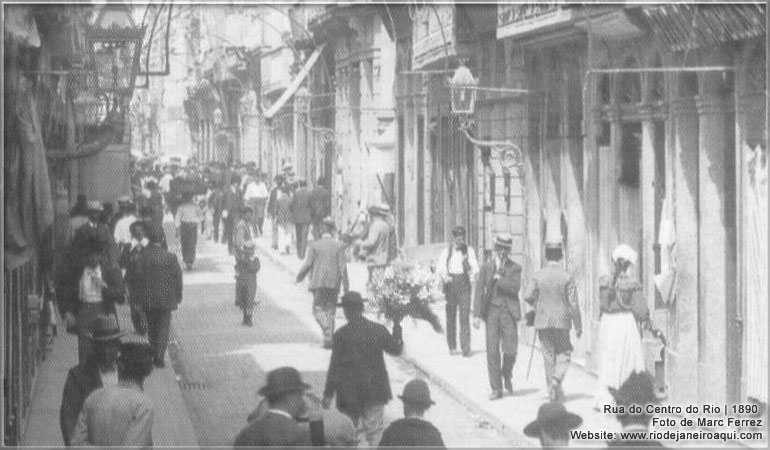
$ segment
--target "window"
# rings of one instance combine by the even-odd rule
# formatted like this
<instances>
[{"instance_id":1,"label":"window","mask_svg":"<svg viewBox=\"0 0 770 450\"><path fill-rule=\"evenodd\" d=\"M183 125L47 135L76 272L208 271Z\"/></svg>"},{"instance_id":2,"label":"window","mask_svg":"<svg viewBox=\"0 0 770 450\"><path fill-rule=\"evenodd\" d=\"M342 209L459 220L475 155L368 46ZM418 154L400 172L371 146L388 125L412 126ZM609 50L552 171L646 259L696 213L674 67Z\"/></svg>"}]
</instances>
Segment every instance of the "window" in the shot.
<instances>
[{"instance_id":1,"label":"window","mask_svg":"<svg viewBox=\"0 0 770 450\"><path fill-rule=\"evenodd\" d=\"M641 103L641 78L639 72L624 72L620 74L620 92L619 92L621 104ZM636 60L633 56L629 56L624 63L624 67L632 69L638 67Z\"/></svg>"},{"instance_id":2,"label":"window","mask_svg":"<svg viewBox=\"0 0 770 450\"><path fill-rule=\"evenodd\" d=\"M622 132L621 145L619 150L620 160L620 175L618 181L620 184L628 187L638 187L640 183L641 134L641 122L629 122L622 125Z\"/></svg>"},{"instance_id":3,"label":"window","mask_svg":"<svg viewBox=\"0 0 770 450\"><path fill-rule=\"evenodd\" d=\"M665 89L664 76L662 72L650 72L648 81L649 91L649 100L653 102L658 102L663 100L665 95ZM660 55L656 55L652 63L652 67L657 68L662 67L661 59Z\"/></svg>"}]
</instances>

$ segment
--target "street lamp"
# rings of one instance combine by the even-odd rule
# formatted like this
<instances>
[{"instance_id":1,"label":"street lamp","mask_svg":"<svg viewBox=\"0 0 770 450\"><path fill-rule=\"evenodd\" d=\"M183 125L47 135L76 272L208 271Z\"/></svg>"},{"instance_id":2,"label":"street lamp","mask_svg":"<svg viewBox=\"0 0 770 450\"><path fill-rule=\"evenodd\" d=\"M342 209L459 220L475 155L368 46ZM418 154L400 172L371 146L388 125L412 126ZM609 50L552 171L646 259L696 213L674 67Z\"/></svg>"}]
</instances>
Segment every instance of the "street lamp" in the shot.
<instances>
[{"instance_id":1,"label":"street lamp","mask_svg":"<svg viewBox=\"0 0 770 450\"><path fill-rule=\"evenodd\" d=\"M460 119L462 128L469 128L472 122L472 116L475 110L478 82L473 76L469 68L465 64L461 64L456 70L450 81L451 101L452 112L458 115Z\"/></svg>"},{"instance_id":2,"label":"street lamp","mask_svg":"<svg viewBox=\"0 0 770 450\"><path fill-rule=\"evenodd\" d=\"M485 141L473 138L468 131L472 127L478 91L483 89L478 86L479 82L472 74L470 70L465 64L461 64L456 70L449 82L451 97L451 105L452 113L458 116L460 123L460 130L474 146L491 148L499 152L499 160L502 168L506 173L512 168L523 165L523 154L517 145L509 141ZM485 88L484 90L522 94L528 94L530 91L519 89L495 89Z\"/></svg>"},{"instance_id":3,"label":"street lamp","mask_svg":"<svg viewBox=\"0 0 770 450\"><path fill-rule=\"evenodd\" d=\"M123 121L133 89L138 68L140 52L144 35L144 28L135 26L128 4L109 4L101 8L92 24L87 25L85 35L90 59L89 68L92 72L92 85L93 93L99 100L96 117L87 120L101 124L108 119L119 122Z\"/></svg>"}]
</instances>

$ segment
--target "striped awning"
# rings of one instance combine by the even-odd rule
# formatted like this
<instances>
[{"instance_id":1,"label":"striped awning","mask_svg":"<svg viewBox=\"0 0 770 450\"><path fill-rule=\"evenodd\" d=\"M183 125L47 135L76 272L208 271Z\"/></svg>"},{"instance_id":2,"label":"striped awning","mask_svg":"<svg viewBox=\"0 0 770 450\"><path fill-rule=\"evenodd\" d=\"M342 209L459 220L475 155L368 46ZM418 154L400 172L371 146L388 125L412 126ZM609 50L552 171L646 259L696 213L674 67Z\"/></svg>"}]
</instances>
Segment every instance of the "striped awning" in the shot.
<instances>
[{"instance_id":1,"label":"striped awning","mask_svg":"<svg viewBox=\"0 0 770 450\"><path fill-rule=\"evenodd\" d=\"M732 41L743 40L764 35L766 31L765 21L766 11L765 4L674 4L647 6L642 8L643 16L648 20L650 25L671 51L680 51Z\"/></svg>"},{"instance_id":2,"label":"striped awning","mask_svg":"<svg viewBox=\"0 0 770 450\"><path fill-rule=\"evenodd\" d=\"M294 94L307 76L314 65L318 60L326 44L324 43L316 49L313 53L307 60L300 71L276 102L270 108L266 110L264 117L268 119L272 118L285 104Z\"/></svg>"}]
</instances>

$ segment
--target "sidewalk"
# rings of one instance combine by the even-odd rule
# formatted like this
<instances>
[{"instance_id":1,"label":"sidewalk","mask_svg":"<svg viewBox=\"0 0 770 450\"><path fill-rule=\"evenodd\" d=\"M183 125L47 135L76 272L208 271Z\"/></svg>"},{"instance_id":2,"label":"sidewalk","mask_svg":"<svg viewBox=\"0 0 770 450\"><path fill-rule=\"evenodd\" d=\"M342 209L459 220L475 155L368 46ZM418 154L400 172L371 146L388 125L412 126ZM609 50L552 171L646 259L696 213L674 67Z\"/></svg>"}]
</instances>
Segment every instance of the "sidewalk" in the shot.
<instances>
[{"instance_id":1,"label":"sidewalk","mask_svg":"<svg viewBox=\"0 0 770 450\"><path fill-rule=\"evenodd\" d=\"M30 411L20 445L35 447L59 447L63 445L59 422L59 413L64 385L69 369L77 363L77 337L65 333L60 325L60 333L55 339L51 350L46 359L39 367L31 400ZM145 392L152 400L155 407L155 420L153 428L153 442L155 447L169 447L173 446L190 448L198 446L193 426L191 421L171 364L167 363L164 369L155 369L145 383ZM132 330L129 310L126 305L119 305L117 309L121 329ZM129 341L139 341L144 339L132 332L122 339Z\"/></svg>"},{"instance_id":2,"label":"sidewalk","mask_svg":"<svg viewBox=\"0 0 770 450\"><path fill-rule=\"evenodd\" d=\"M435 333L429 324L423 321L404 319L403 324L405 345L402 357L415 366L473 412L482 417L519 446L526 447L539 447L539 441L523 435L523 428L536 417L539 406L548 400L545 384L543 358L536 344L532 357L531 370L527 378L527 368L532 351L533 329L519 326L519 351L513 374L514 393L496 401L487 400L490 390L487 376L484 326L477 329L471 328L471 357L449 355L445 335ZM584 420L579 430L595 432L620 432L621 428L614 415L601 413L593 409L596 386L596 377L573 363L564 381L565 405L568 410L581 416ZM256 239L258 253L283 267L289 274L296 275L303 263L295 254L283 255L271 248L269 236ZM366 264L351 261L348 265L350 289L364 293L367 274ZM571 443L576 446L606 448L606 442L602 440L578 440ZM701 447L705 442L663 442L670 447ZM443 302L434 306L435 314L444 321ZM736 443L719 442L719 446L741 447ZM657 427L654 431L667 431Z\"/></svg>"}]
</instances>

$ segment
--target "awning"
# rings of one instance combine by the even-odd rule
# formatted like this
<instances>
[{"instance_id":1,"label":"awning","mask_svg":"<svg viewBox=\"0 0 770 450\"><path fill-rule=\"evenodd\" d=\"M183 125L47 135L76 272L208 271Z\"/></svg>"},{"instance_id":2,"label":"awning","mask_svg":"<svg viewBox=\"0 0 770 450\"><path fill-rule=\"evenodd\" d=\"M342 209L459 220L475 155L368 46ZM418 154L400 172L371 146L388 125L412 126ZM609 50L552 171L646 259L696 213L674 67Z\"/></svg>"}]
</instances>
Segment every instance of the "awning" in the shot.
<instances>
[{"instance_id":1,"label":"awning","mask_svg":"<svg viewBox=\"0 0 770 450\"><path fill-rule=\"evenodd\" d=\"M307 76L314 65L318 60L326 44L324 43L315 50L312 55L308 58L300 71L276 102L268 109L267 109L264 117L267 119L271 119L285 104L293 95Z\"/></svg>"}]
</instances>

